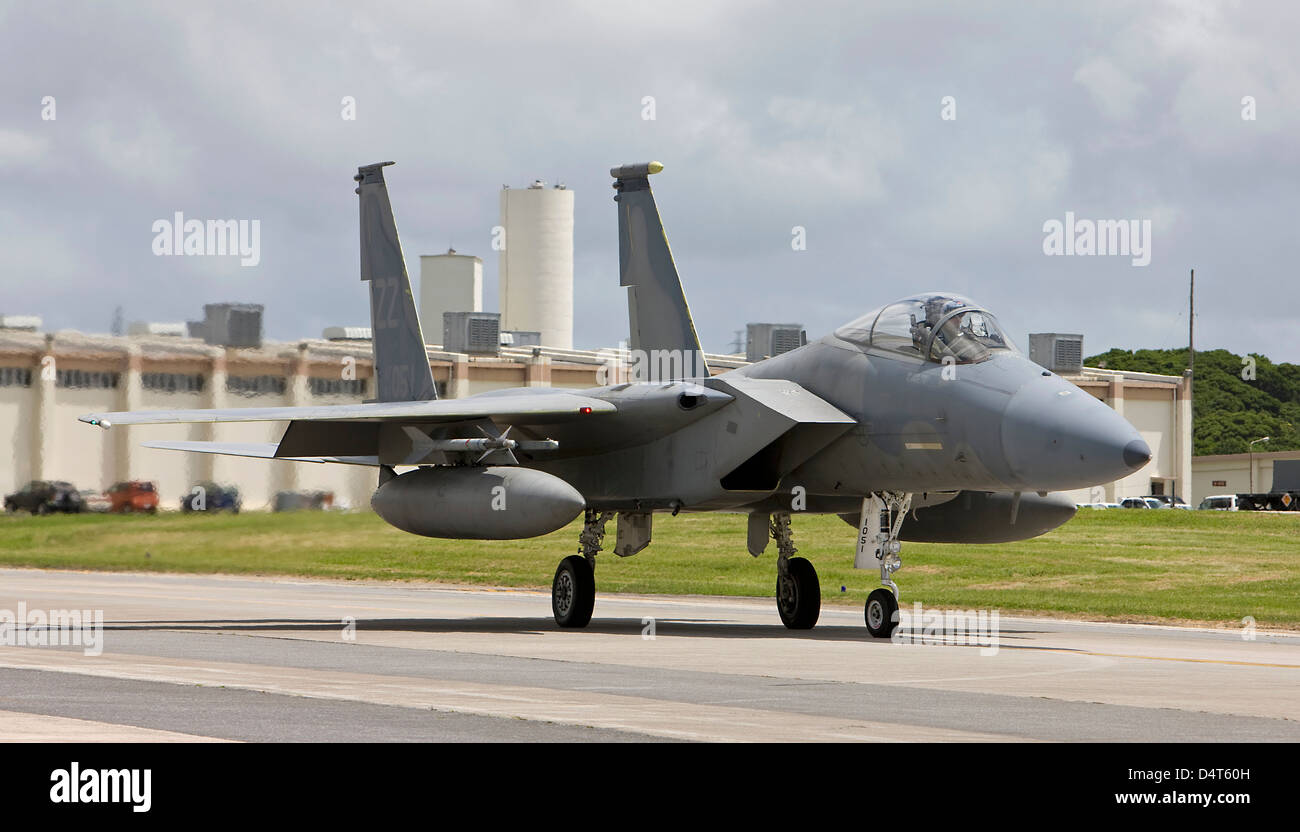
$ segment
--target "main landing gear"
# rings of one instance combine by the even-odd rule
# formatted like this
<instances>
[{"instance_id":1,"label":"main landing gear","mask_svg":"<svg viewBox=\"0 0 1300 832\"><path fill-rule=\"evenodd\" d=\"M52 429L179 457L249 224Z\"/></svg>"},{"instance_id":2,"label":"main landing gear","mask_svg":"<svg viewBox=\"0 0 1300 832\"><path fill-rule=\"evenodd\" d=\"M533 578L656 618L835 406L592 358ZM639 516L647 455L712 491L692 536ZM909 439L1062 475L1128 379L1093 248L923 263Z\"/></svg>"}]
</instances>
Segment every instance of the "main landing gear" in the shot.
<instances>
[{"instance_id":1,"label":"main landing gear","mask_svg":"<svg viewBox=\"0 0 1300 832\"><path fill-rule=\"evenodd\" d=\"M584 516L584 527L579 539L582 554L566 557L558 566L552 583L552 609L556 623L563 628L581 628L587 626L592 616L595 596L594 570L596 555L601 550L607 521L614 516L615 512L604 512L587 509Z\"/></svg>"},{"instance_id":2,"label":"main landing gear","mask_svg":"<svg viewBox=\"0 0 1300 832\"><path fill-rule=\"evenodd\" d=\"M771 516L768 529L778 548L778 575L776 592L777 606L782 621L789 629L812 629L819 618L821 597L818 576L811 562L806 559L792 557L797 551L794 546L789 514L779 513Z\"/></svg>"},{"instance_id":3,"label":"main landing gear","mask_svg":"<svg viewBox=\"0 0 1300 832\"><path fill-rule=\"evenodd\" d=\"M868 496L863 502L854 568L879 568L883 587L870 592L865 606L864 617L868 630L874 638L889 638L899 623L898 588L891 575L901 568L899 535L913 495L896 492L882 492Z\"/></svg>"}]
</instances>

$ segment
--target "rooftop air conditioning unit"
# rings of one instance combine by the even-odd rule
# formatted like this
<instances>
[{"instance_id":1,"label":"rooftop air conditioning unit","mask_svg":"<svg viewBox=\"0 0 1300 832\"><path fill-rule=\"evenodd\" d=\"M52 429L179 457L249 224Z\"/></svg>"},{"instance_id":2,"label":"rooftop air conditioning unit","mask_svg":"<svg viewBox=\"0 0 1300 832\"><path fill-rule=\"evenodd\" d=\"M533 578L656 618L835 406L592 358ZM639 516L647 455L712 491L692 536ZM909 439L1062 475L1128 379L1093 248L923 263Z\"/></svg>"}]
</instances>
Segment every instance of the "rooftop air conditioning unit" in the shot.
<instances>
[{"instance_id":1,"label":"rooftop air conditioning unit","mask_svg":"<svg viewBox=\"0 0 1300 832\"><path fill-rule=\"evenodd\" d=\"M1030 360L1053 372L1060 374L1076 374L1082 371L1083 349L1083 336L1079 334L1041 333L1030 335Z\"/></svg>"},{"instance_id":2,"label":"rooftop air conditioning unit","mask_svg":"<svg viewBox=\"0 0 1300 832\"><path fill-rule=\"evenodd\" d=\"M443 349L449 352L475 354L500 354L500 314L484 312L444 312L444 326Z\"/></svg>"},{"instance_id":3,"label":"rooftop air conditioning unit","mask_svg":"<svg viewBox=\"0 0 1300 832\"><path fill-rule=\"evenodd\" d=\"M260 348L262 340L262 319L264 307L259 304L220 303L204 305L205 317L200 334L208 345L241 348L239 347Z\"/></svg>"},{"instance_id":4,"label":"rooftop air conditioning unit","mask_svg":"<svg viewBox=\"0 0 1300 832\"><path fill-rule=\"evenodd\" d=\"M750 323L747 327L746 359L752 362L793 350L805 344L807 340L803 326L798 324Z\"/></svg>"}]
</instances>

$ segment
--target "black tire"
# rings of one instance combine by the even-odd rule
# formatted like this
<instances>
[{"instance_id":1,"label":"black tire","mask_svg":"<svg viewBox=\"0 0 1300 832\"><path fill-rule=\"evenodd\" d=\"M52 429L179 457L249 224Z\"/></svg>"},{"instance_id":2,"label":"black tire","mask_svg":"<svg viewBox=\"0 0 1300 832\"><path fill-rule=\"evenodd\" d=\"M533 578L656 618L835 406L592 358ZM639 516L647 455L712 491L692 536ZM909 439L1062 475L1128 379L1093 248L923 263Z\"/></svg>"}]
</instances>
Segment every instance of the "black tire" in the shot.
<instances>
[{"instance_id":1,"label":"black tire","mask_svg":"<svg viewBox=\"0 0 1300 832\"><path fill-rule=\"evenodd\" d=\"M889 638L899 623L898 606L897 600L891 590L882 587L871 592L867 600L864 610L864 616L868 630L874 638Z\"/></svg>"},{"instance_id":2,"label":"black tire","mask_svg":"<svg viewBox=\"0 0 1300 832\"><path fill-rule=\"evenodd\" d=\"M574 554L561 561L554 576L552 588L552 609L556 623L563 628L581 628L587 626L591 619L594 607L595 587L593 571L585 557Z\"/></svg>"},{"instance_id":3,"label":"black tire","mask_svg":"<svg viewBox=\"0 0 1300 832\"><path fill-rule=\"evenodd\" d=\"M777 606L782 621L788 629L812 629L818 621L820 610L820 588L817 573L811 562L803 558L791 558L788 563L787 573L785 577L778 576L777 587Z\"/></svg>"}]
</instances>

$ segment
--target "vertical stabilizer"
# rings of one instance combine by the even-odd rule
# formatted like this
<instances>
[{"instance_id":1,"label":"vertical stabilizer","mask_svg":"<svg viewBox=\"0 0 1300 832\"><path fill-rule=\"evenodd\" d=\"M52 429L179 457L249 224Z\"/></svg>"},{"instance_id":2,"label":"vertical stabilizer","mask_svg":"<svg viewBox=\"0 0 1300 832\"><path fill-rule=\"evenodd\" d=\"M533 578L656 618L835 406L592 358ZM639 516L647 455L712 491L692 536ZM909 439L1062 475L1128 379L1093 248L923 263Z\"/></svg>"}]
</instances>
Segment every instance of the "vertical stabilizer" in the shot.
<instances>
[{"instance_id":1,"label":"vertical stabilizer","mask_svg":"<svg viewBox=\"0 0 1300 832\"><path fill-rule=\"evenodd\" d=\"M375 381L375 401L383 402L432 400L436 398L436 391L382 169L394 162L385 162L359 167L355 180L360 183L356 191L360 198L360 280L369 281Z\"/></svg>"},{"instance_id":2,"label":"vertical stabilizer","mask_svg":"<svg viewBox=\"0 0 1300 832\"><path fill-rule=\"evenodd\" d=\"M671 365L682 368L665 377L648 380L658 381L709 376L708 369L648 179L649 175L660 172L664 167L657 162L624 165L611 169L618 208L621 285L629 289L630 349L649 355L670 353L681 358ZM655 357L651 361L657 366L671 366Z\"/></svg>"}]
</instances>

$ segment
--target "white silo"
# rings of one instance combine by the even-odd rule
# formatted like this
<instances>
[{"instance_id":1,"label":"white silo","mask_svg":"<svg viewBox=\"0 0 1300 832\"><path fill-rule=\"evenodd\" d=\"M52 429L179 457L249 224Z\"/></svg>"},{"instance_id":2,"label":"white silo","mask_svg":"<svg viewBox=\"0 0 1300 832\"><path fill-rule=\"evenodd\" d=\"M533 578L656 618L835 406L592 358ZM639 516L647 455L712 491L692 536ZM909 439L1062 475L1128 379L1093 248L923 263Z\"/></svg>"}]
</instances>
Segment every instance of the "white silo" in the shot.
<instances>
[{"instance_id":1,"label":"white silo","mask_svg":"<svg viewBox=\"0 0 1300 832\"><path fill-rule=\"evenodd\" d=\"M418 310L424 337L427 343L441 343L443 336L443 315L447 312L482 312L482 260L476 256L459 254L452 248L440 255L421 255L420 260L420 286Z\"/></svg>"},{"instance_id":2,"label":"white silo","mask_svg":"<svg viewBox=\"0 0 1300 832\"><path fill-rule=\"evenodd\" d=\"M548 188L540 179L525 189L504 188L501 193L501 225L505 231L499 270L501 329L505 331L540 331L542 345L562 349L573 349L573 257L574 193L561 185Z\"/></svg>"}]
</instances>

